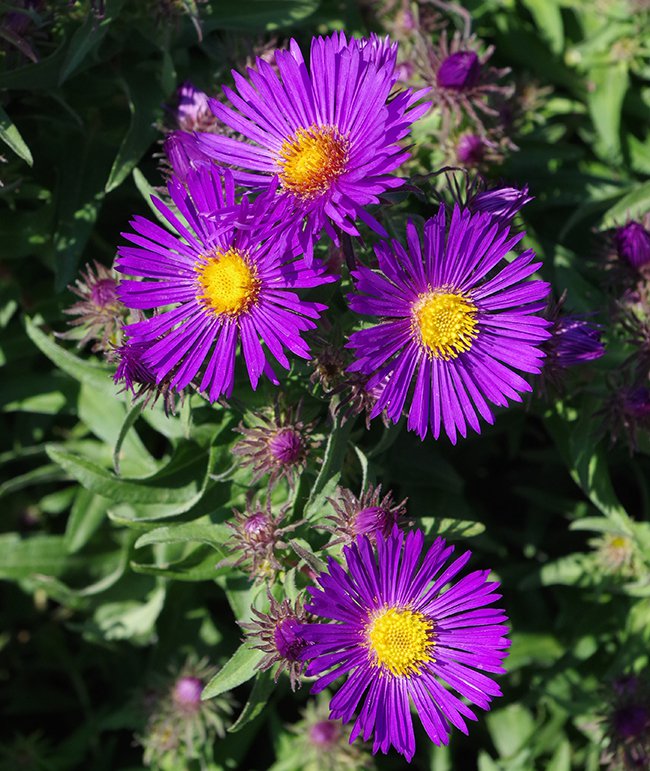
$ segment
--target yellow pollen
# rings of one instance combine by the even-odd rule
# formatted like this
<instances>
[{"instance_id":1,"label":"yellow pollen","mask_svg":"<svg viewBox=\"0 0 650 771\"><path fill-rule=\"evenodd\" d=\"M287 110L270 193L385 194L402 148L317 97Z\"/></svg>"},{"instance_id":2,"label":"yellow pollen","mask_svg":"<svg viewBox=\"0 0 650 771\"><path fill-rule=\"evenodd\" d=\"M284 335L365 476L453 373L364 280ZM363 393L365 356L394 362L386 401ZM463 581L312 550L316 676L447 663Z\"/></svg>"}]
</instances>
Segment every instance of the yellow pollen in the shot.
<instances>
[{"instance_id":1,"label":"yellow pollen","mask_svg":"<svg viewBox=\"0 0 650 771\"><path fill-rule=\"evenodd\" d=\"M243 255L234 248L224 252L218 251L206 257L206 261L200 264L197 269L200 292L198 296L208 308L218 315L224 314L238 316L249 308L258 297L261 285L254 268L248 264Z\"/></svg>"},{"instance_id":2,"label":"yellow pollen","mask_svg":"<svg viewBox=\"0 0 650 771\"><path fill-rule=\"evenodd\" d=\"M348 140L333 126L319 126L315 124L306 129L300 127L294 135L285 140L280 150L278 162L280 169L279 174L283 187L301 198L313 198L329 189L333 181L345 171L348 155Z\"/></svg>"},{"instance_id":3,"label":"yellow pollen","mask_svg":"<svg viewBox=\"0 0 650 771\"><path fill-rule=\"evenodd\" d=\"M456 358L460 353L469 351L477 334L476 305L460 293L438 291L422 294L413 306L413 323L423 345L433 357L447 360Z\"/></svg>"},{"instance_id":4,"label":"yellow pollen","mask_svg":"<svg viewBox=\"0 0 650 771\"><path fill-rule=\"evenodd\" d=\"M420 613L405 609L399 610L393 607L385 610L371 620L366 630L368 647L374 655L374 664L396 676L410 676L419 673L423 664L434 660L431 654L434 644L432 636L433 622Z\"/></svg>"}]
</instances>

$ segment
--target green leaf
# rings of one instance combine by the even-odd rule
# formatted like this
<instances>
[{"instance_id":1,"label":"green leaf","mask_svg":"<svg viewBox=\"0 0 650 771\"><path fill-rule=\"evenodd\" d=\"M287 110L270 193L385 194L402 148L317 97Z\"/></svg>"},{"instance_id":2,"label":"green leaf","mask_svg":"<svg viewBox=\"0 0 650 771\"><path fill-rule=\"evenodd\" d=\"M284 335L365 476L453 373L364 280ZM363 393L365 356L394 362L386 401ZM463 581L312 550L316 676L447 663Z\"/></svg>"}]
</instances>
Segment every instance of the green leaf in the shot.
<instances>
[{"instance_id":1,"label":"green leaf","mask_svg":"<svg viewBox=\"0 0 650 771\"><path fill-rule=\"evenodd\" d=\"M202 692L202 700L207 700L235 688L251 679L257 673L257 666L264 656L264 652L249 647L247 643L243 643L215 676L211 679Z\"/></svg>"},{"instance_id":2,"label":"green leaf","mask_svg":"<svg viewBox=\"0 0 650 771\"><path fill-rule=\"evenodd\" d=\"M118 476L87 459L69 452L55 445L47 445L47 452L50 458L64 469L85 488L119 503L128 503L138 507L133 522L159 519L174 516L188 511L202 499L207 490L215 486L210 479L218 454L218 448L212 447L208 454L192 442L182 441L169 462L155 474L143 479L128 479ZM227 500L228 487L222 484L218 489Z\"/></svg>"},{"instance_id":3,"label":"green leaf","mask_svg":"<svg viewBox=\"0 0 650 771\"><path fill-rule=\"evenodd\" d=\"M66 40L49 56L36 63L13 69L6 68L0 75L0 89L49 90L57 88L59 72L66 55Z\"/></svg>"},{"instance_id":4,"label":"green leaf","mask_svg":"<svg viewBox=\"0 0 650 771\"><path fill-rule=\"evenodd\" d=\"M550 665L559 659L565 652L564 646L552 635L547 633L529 633L512 631L511 640L511 645L508 656L508 671L512 672L519 668L533 664L534 666Z\"/></svg>"},{"instance_id":5,"label":"green leaf","mask_svg":"<svg viewBox=\"0 0 650 771\"><path fill-rule=\"evenodd\" d=\"M547 430L551 433L573 479L587 495L593 504L619 528L622 533L633 535L629 516L617 497L611 481L607 460L607 453L595 432L592 416L596 410L596 405L586 399L581 405L581 419L571 420L560 401L555 404L556 415L548 414L545 423Z\"/></svg>"},{"instance_id":6,"label":"green leaf","mask_svg":"<svg viewBox=\"0 0 650 771\"><path fill-rule=\"evenodd\" d=\"M49 464L44 464L23 474L14 476L0 485L0 499L5 496L23 489L39 484L47 483L55 481L59 481L63 478L60 471L55 465Z\"/></svg>"},{"instance_id":7,"label":"green leaf","mask_svg":"<svg viewBox=\"0 0 650 771\"><path fill-rule=\"evenodd\" d=\"M131 561L130 568L136 573L173 579L179 581L188 581L193 582L214 580L219 574L217 558L214 550L203 546L193 549L181 559L172 561L161 560L153 564L142 563ZM222 571L228 569L223 567Z\"/></svg>"},{"instance_id":8,"label":"green leaf","mask_svg":"<svg viewBox=\"0 0 650 771\"><path fill-rule=\"evenodd\" d=\"M38 328L30 318L25 317L25 328L28 336L41 351L46 356L58 367L76 380L89 386L110 397L115 397L117 389L112 380L112 372L105 366L81 359L54 342L53 338L47 335Z\"/></svg>"},{"instance_id":9,"label":"green leaf","mask_svg":"<svg viewBox=\"0 0 650 771\"><path fill-rule=\"evenodd\" d=\"M490 735L501 757L505 758L513 756L532 736L536 728L534 719L528 710L519 704L515 703L487 714L486 720Z\"/></svg>"},{"instance_id":10,"label":"green leaf","mask_svg":"<svg viewBox=\"0 0 650 771\"><path fill-rule=\"evenodd\" d=\"M348 450L348 442L354 421L347 421L341 426L337 419L330 432L325 450L321 467L318 475L314 483L308 500L305 506L305 510L310 509L315 501L320 495L329 481L335 476L339 474L346 454Z\"/></svg>"},{"instance_id":11,"label":"green leaf","mask_svg":"<svg viewBox=\"0 0 650 771\"><path fill-rule=\"evenodd\" d=\"M546 768L546 771L571 771L571 745L566 739L558 745L551 758Z\"/></svg>"},{"instance_id":12,"label":"green leaf","mask_svg":"<svg viewBox=\"0 0 650 771\"><path fill-rule=\"evenodd\" d=\"M241 713L233 724L227 729L229 733L234 733L242 729L249 723L254 720L262 713L270 695L274 689L274 682L272 677L270 671L266 671L258 673L250 696Z\"/></svg>"},{"instance_id":13,"label":"green leaf","mask_svg":"<svg viewBox=\"0 0 650 771\"><path fill-rule=\"evenodd\" d=\"M320 4L320 0L249 0L245 3L235 0L220 0L220 2L209 6L202 15L202 27L205 33L215 29L248 31L258 33L262 29L269 31L291 26L304 21L316 11Z\"/></svg>"},{"instance_id":14,"label":"green leaf","mask_svg":"<svg viewBox=\"0 0 650 771\"><path fill-rule=\"evenodd\" d=\"M564 46L564 30L561 12L559 5L553 0L523 0L523 4L530 12L542 38L548 42L553 53L558 54L562 53Z\"/></svg>"},{"instance_id":15,"label":"green leaf","mask_svg":"<svg viewBox=\"0 0 650 771\"><path fill-rule=\"evenodd\" d=\"M627 64L623 59L609 64L592 69L589 74L589 78L592 89L588 92L587 101L592 119L600 140L600 156L609 162L618 161L621 157L621 144L620 131L623 102L628 87L629 79Z\"/></svg>"},{"instance_id":16,"label":"green leaf","mask_svg":"<svg viewBox=\"0 0 650 771\"><path fill-rule=\"evenodd\" d=\"M85 490L77 488L77 493L66 525L65 540L68 553L74 553L83 548L102 523L106 520L106 513L110 503L108 499Z\"/></svg>"},{"instance_id":17,"label":"green leaf","mask_svg":"<svg viewBox=\"0 0 650 771\"><path fill-rule=\"evenodd\" d=\"M56 229L53 238L56 272L55 291L62 291L75 277L79 261L95 225L104 200L104 188L115 149L96 126L90 131L73 130L60 147L60 157L56 160L57 172L57 187L55 192L56 210Z\"/></svg>"},{"instance_id":18,"label":"green leaf","mask_svg":"<svg viewBox=\"0 0 650 771\"><path fill-rule=\"evenodd\" d=\"M85 384L82 384L78 404L78 416L90 430L110 447L120 445L118 452L120 461L126 473L131 476L142 476L154 473L158 465L151 456L135 431L123 431L129 413L121 395L116 398L108 399L101 393ZM136 410L135 418L137 414L137 406L130 411ZM113 461L115 461L115 451L113 451ZM122 441L119 440L123 432Z\"/></svg>"},{"instance_id":19,"label":"green leaf","mask_svg":"<svg viewBox=\"0 0 650 771\"><path fill-rule=\"evenodd\" d=\"M100 606L96 611L93 618L93 625L88 625L88 632L99 632L102 638L106 640L129 640L136 644L147 644L151 639L155 630L155 623L164 605L165 591L164 586L158 586L149 595L145 602L139 602L131 600L119 602L106 603Z\"/></svg>"},{"instance_id":20,"label":"green leaf","mask_svg":"<svg viewBox=\"0 0 650 771\"><path fill-rule=\"evenodd\" d=\"M82 25L77 28L71 38L64 62L59 75L59 85L63 84L74 71L80 66L91 51L98 47L106 34L111 23L117 15L125 0L107 0L101 20L92 12L88 12Z\"/></svg>"},{"instance_id":21,"label":"green leaf","mask_svg":"<svg viewBox=\"0 0 650 771\"><path fill-rule=\"evenodd\" d=\"M130 480L119 477L85 458L78 456L52 445L47 447L48 456L64 469L87 489L118 502L152 504L184 504L193 499L200 487L191 470L201 466L201 460L196 447L190 447L187 442L181 448L172 461L157 474L145 480ZM160 484L163 480L167 485Z\"/></svg>"},{"instance_id":22,"label":"green leaf","mask_svg":"<svg viewBox=\"0 0 650 771\"><path fill-rule=\"evenodd\" d=\"M417 518L417 523L424 531L426 535L432 534L454 540L459 540L479 535L485 531L485 525L479 522L475 522L450 518L440 518L427 516Z\"/></svg>"},{"instance_id":23,"label":"green leaf","mask_svg":"<svg viewBox=\"0 0 650 771\"><path fill-rule=\"evenodd\" d=\"M17 374L11 377L8 370L0 383L0 409L4 412L22 412L54 415L75 413L76 398L79 390L78 383L70 381L69 377L57 370L47 373L43 372L36 375Z\"/></svg>"},{"instance_id":24,"label":"green leaf","mask_svg":"<svg viewBox=\"0 0 650 771\"><path fill-rule=\"evenodd\" d=\"M19 132L5 111L0 106L0 139L6 143L16 154L30 166L33 166L33 160L32 153Z\"/></svg>"},{"instance_id":25,"label":"green leaf","mask_svg":"<svg viewBox=\"0 0 650 771\"><path fill-rule=\"evenodd\" d=\"M163 215L158 208L155 207L152 201L152 196L159 198L160 196L149 183L143 173L137 167L133 169L132 175L134 182L138 190L151 211L158 220L169 230L169 224L167 220Z\"/></svg>"},{"instance_id":26,"label":"green leaf","mask_svg":"<svg viewBox=\"0 0 650 771\"><path fill-rule=\"evenodd\" d=\"M602 229L608 229L622 224L629 218L633 218L641 216L650 210L650 182L645 182L618 200L604 215L601 226Z\"/></svg>"},{"instance_id":27,"label":"green leaf","mask_svg":"<svg viewBox=\"0 0 650 771\"><path fill-rule=\"evenodd\" d=\"M542 566L539 572L539 580L543 586L562 585L591 586L599 580L594 569L596 567L594 558L588 554L576 554L563 557ZM535 574L529 574L526 580L522 585L525 589L537 584Z\"/></svg>"},{"instance_id":28,"label":"green leaf","mask_svg":"<svg viewBox=\"0 0 650 771\"><path fill-rule=\"evenodd\" d=\"M64 572L67 566L68 557L65 545L65 539L61 536L37 535L21 539L16 533L0 534L0 552L2 556L0 563L0 578L15 580L25 579L35 574L42 574L50 576L59 576Z\"/></svg>"},{"instance_id":29,"label":"green leaf","mask_svg":"<svg viewBox=\"0 0 650 771\"><path fill-rule=\"evenodd\" d=\"M223 524L214 524L208 521L195 521L191 522L175 524L154 529L139 537L134 548L141 548L145 546L156 544L162 544L196 542L209 545L224 555L228 554L224 547L225 542L231 536L231 531Z\"/></svg>"},{"instance_id":30,"label":"green leaf","mask_svg":"<svg viewBox=\"0 0 650 771\"><path fill-rule=\"evenodd\" d=\"M157 134L155 124L162 118L162 104L166 96L159 84L154 73L135 70L129 70L124 75L123 86L126 92L131 113L130 125L113 163L105 189L107 193L118 187L131 172L154 140Z\"/></svg>"},{"instance_id":31,"label":"green leaf","mask_svg":"<svg viewBox=\"0 0 650 771\"><path fill-rule=\"evenodd\" d=\"M314 554L309 544L303 539L289 539L289 545L294 551L310 568L318 573L322 573L326 570L327 566L325 562Z\"/></svg>"},{"instance_id":32,"label":"green leaf","mask_svg":"<svg viewBox=\"0 0 650 771\"><path fill-rule=\"evenodd\" d=\"M129 431L135 423L142 412L143 406L140 401L131 407L123 421L116 440L113 452L113 467L116 474L120 476L121 454L122 445Z\"/></svg>"}]
</instances>

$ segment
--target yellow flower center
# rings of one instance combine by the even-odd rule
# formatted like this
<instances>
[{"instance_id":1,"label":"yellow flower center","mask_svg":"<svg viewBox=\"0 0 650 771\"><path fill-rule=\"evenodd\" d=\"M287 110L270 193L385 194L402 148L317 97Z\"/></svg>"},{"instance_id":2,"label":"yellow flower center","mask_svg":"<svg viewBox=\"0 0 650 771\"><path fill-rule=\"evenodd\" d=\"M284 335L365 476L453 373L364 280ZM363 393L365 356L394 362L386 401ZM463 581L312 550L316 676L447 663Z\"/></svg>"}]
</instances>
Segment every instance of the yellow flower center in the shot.
<instances>
[{"instance_id":1,"label":"yellow flower center","mask_svg":"<svg viewBox=\"0 0 650 771\"><path fill-rule=\"evenodd\" d=\"M299 128L294 135L284 141L279 154L280 177L283 187L301 198L313 198L329 189L333 181L345 171L348 154L348 139L342 136L336 127L313 125L307 129Z\"/></svg>"},{"instance_id":2,"label":"yellow flower center","mask_svg":"<svg viewBox=\"0 0 650 771\"><path fill-rule=\"evenodd\" d=\"M233 316L238 316L249 308L257 300L261 285L254 268L237 249L230 249L225 252L217 251L209 256L206 260L197 267L198 281L202 291L199 297L216 315L226 314Z\"/></svg>"},{"instance_id":3,"label":"yellow flower center","mask_svg":"<svg viewBox=\"0 0 650 771\"><path fill-rule=\"evenodd\" d=\"M447 360L455 358L461 353L469 351L474 340L477 336L476 305L460 293L448 292L430 292L421 295L413 307L413 324L419 334L422 343L433 357Z\"/></svg>"},{"instance_id":4,"label":"yellow flower center","mask_svg":"<svg viewBox=\"0 0 650 771\"><path fill-rule=\"evenodd\" d=\"M431 654L434 644L432 637L433 622L420 613L411 611L407 609L399 610L395 607L386 609L371 620L366 630L368 647L374 655L376 665L397 676L409 676L420 673L421 666L425 663L434 660Z\"/></svg>"}]
</instances>

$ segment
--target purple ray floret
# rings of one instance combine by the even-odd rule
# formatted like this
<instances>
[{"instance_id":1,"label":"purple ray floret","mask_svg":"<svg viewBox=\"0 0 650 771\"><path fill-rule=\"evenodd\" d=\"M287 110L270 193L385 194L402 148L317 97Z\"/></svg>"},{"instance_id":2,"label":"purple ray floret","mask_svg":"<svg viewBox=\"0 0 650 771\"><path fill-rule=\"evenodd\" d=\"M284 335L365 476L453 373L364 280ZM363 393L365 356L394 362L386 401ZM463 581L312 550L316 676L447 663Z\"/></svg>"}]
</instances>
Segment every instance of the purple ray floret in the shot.
<instances>
[{"instance_id":1,"label":"purple ray floret","mask_svg":"<svg viewBox=\"0 0 650 771\"><path fill-rule=\"evenodd\" d=\"M388 98L395 83L396 45L375 36L363 40L347 39L343 33L334 32L330 37L312 39L309 68L295 40L290 41L289 50L275 51L276 68L259 58L247 78L233 71L236 90L223 87L231 107L211 99L211 108L218 119L242 136L244 140L204 133L195 134L198 147L217 163L231 167L236 183L263 189L270 185L275 175L279 176L281 195L291 201L301 242L310 258L314 240L324 227L335 240L340 229L357 236L356 222L360 219L384 236L384 228L365 210L368 205L378 203L380 194L404 184L393 173L410 155L399 143L408 133L412 123L427 110L427 105L413 106L424 92L403 91Z\"/></svg>"},{"instance_id":2,"label":"purple ray floret","mask_svg":"<svg viewBox=\"0 0 650 771\"><path fill-rule=\"evenodd\" d=\"M361 735L365 741L374 736L373 751L387 753L391 745L410 761L416 751L411 711L412 703L430 739L437 745L447 744L452 725L467 734L466 719L475 720L476 714L461 698L487 711L494 696L502 695L498 686L487 673L503 673L502 661L509 645L505 614L501 609L487 607L499 599L498 583L488 581L489 570L476 571L457 578L471 556L469 551L449 563L453 549L441 537L423 554L424 535L418 529L405 535L396 527L389 536L377 536L376 552L367 536L359 536L354 544L344 548L346 570L330 557L328 571L318 576L319 588L309 587L312 598L306 609L331 623L314 623L304 626L303 637L313 643L304 656L310 660L306 674L319 677L311 691L317 693L345 674L347 678L330 702L330 719L355 720L350 741Z\"/></svg>"},{"instance_id":3,"label":"purple ray floret","mask_svg":"<svg viewBox=\"0 0 650 771\"><path fill-rule=\"evenodd\" d=\"M215 168L204 166L188 173L185 186L173 177L168 184L169 193L183 220L157 198L151 199L172 230L137 215L131 222L132 231L121 234L131 245L119 247L117 271L145 280L122 280L118 296L128 308L161 311L156 315L126 327L130 341L149 345L142 359L160 382L168 375L171 389L181 390L193 381L213 401L233 391L236 349L240 347L253 389L263 373L274 383L278 382L269 360L271 356L285 369L290 368L287 352L306 359L311 355L301 334L313 327L325 305L301 299L295 291L333 281L318 262L308 268L283 227L288 207L272 190L251 204L245 198L236 205L233 180L228 174L224 179Z\"/></svg>"},{"instance_id":4,"label":"purple ray floret","mask_svg":"<svg viewBox=\"0 0 650 771\"><path fill-rule=\"evenodd\" d=\"M504 259L524 234L511 235L507 226L489 213L474 213L455 207L447 231L445 208L441 206L439 213L424 224L424 249L414 223L407 224L406 247L394 240L375 247L381 273L361 266L353 272L357 293L349 296L350 307L358 313L381 317L379 324L352 334L348 346L356 351L356 360L349 369L369 375L368 387L382 389L370 417L375 417L385 411L388 418L397 423L409 398L408 427L423 439L430 428L436 439L443 428L452 443L467 433L467 426L480 433L479 416L491 424L494 419L489 404L507 406L509 400L521 401L520 393L532 390L528 382L516 371L539 374L544 354L540 344L549 337L549 322L537 315L544 307L550 285L540 280L527 281L540 265L531 249L525 251L506 264Z\"/></svg>"}]
</instances>

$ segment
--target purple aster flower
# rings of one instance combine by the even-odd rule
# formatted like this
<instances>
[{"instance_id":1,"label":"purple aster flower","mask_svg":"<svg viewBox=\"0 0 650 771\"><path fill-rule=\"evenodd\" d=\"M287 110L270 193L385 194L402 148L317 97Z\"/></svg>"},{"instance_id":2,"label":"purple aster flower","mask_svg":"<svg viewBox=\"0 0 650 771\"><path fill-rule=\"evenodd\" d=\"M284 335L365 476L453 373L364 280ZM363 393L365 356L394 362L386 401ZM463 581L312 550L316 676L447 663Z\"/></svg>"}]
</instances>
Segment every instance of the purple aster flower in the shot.
<instances>
[{"instance_id":1,"label":"purple aster flower","mask_svg":"<svg viewBox=\"0 0 650 771\"><path fill-rule=\"evenodd\" d=\"M303 654L310 644L304 637L302 632L309 618L299 600L292 604L287 598L279 602L268 592L269 613L263 613L252 607L254 621L239 624L247 633L247 638L252 647L263 651L266 655L256 667L263 672L278 663L273 680L277 682L281 672L285 670L289 674L292 690L300 686L300 678L306 666Z\"/></svg>"},{"instance_id":2,"label":"purple aster flower","mask_svg":"<svg viewBox=\"0 0 650 771\"><path fill-rule=\"evenodd\" d=\"M120 246L117 270L146 280L122 280L118 291L126 306L140 310L174 306L149 319L129 325L125 330L134 341L150 345L142 358L160 382L173 371L169 387L178 391L196 380L211 402L231 394L234 384L235 354L240 344L252 388L256 388L262 373L277 385L278 380L268 360L269 352L285 370L291 366L285 350L308 360L311 354L301 335L312 327L325 305L301 300L294 290L333 281L318 263L308 268L302 260L296 260L297 249L288 239L283 226L288 206L273 191L251 203L245 198L236 206L233 180L225 176L225 187L215 168L201 167L187 175L187 188L173 177L168 184L169 193L187 226L158 198L151 199L175 232L171 233L157 224L139 216L130 221L133 231L122 234L134 246Z\"/></svg>"},{"instance_id":3,"label":"purple aster flower","mask_svg":"<svg viewBox=\"0 0 650 771\"><path fill-rule=\"evenodd\" d=\"M304 657L311 659L306 674L319 677L311 691L318 693L343 674L348 677L330 702L330 718L348 722L357 714L350 738L352 742L360 733L365 741L374 734L373 752L387 753L391 745L410 761L416 751L410 707L411 700L430 739L437 745L448 744L451 725L467 733L465 718L476 719L474 711L443 685L444 681L463 698L483 709L489 709L491 699L502 692L486 673L504 673L501 663L509 643L503 610L486 607L500 598L496 591L499 584L487 581L489 570L472 572L442 591L469 561L470 551L446 566L453 549L440 537L422 557L424 537L420 530L405 535L395 527L390 537L378 537L375 553L368 538L360 536L354 545L345 547L346 570L330 557L328 571L319 577L320 588L308 587L313 599L306 610L335 623L315 623L305 626L304 637L313 644Z\"/></svg>"},{"instance_id":4,"label":"purple aster flower","mask_svg":"<svg viewBox=\"0 0 650 771\"><path fill-rule=\"evenodd\" d=\"M498 266L524 235L510 236L508 229L487 214L474 214L455 205L448 231L444 206L424 226L424 251L414 223L407 225L407 249L395 240L375 246L381 274L362 266L352 273L358 294L349 296L350 307L358 313L381 316L381 324L353 333L347 346L356 350L357 359L349 368L371 375L368 385L383 388L370 416L375 417L385 410L390 421L399 421L413 381L407 425L423 439L430 428L437 439L442 427L453 444L459 432L465 438L468 426L480 433L478 415L491 424L494 419L488 403L507 407L508 400L521 401L520 393L533 389L516 371L539 374L544 354L540 344L549 337L549 322L536 314L544 308L549 285L543 281L525 281L540 265L531 249L525 251L499 270Z\"/></svg>"},{"instance_id":5,"label":"purple aster flower","mask_svg":"<svg viewBox=\"0 0 650 771\"><path fill-rule=\"evenodd\" d=\"M640 222L632 221L617 229L614 234L614 238L617 251L619 257L627 261L630 266L638 270L650 263L650 233Z\"/></svg>"},{"instance_id":6,"label":"purple aster flower","mask_svg":"<svg viewBox=\"0 0 650 771\"><path fill-rule=\"evenodd\" d=\"M528 194L528 185L522 188L508 187L495 188L478 192L469 198L467 205L472 212L486 212L505 224L509 224L519 211L534 198Z\"/></svg>"},{"instance_id":7,"label":"purple aster flower","mask_svg":"<svg viewBox=\"0 0 650 771\"><path fill-rule=\"evenodd\" d=\"M276 50L275 58L279 77L268 63L257 59L257 71L248 68L248 80L233 71L237 93L224 86L224 92L234 107L228 107L213 99L210 104L214 113L223 123L240 132L245 141L207 134L197 134L197 145L218 163L233 166L235 182L260 188L267 188L275 176L279 177L282 198L290 201L299 220L306 218L306 228L298 227L302 245L310 256L314 239L324 227L336 241L339 229L358 236L355 221L360 219L384 236L386 232L364 208L379 202L379 194L403 185L403 180L391 174L410 156L398 143L408 133L411 123L426 111L426 105L412 107L423 92L415 94L408 90L388 98L395 81L396 46L375 36L368 40L347 40L343 33L335 32L329 37L312 39L309 70L296 42L292 39L289 51Z\"/></svg>"}]
</instances>

